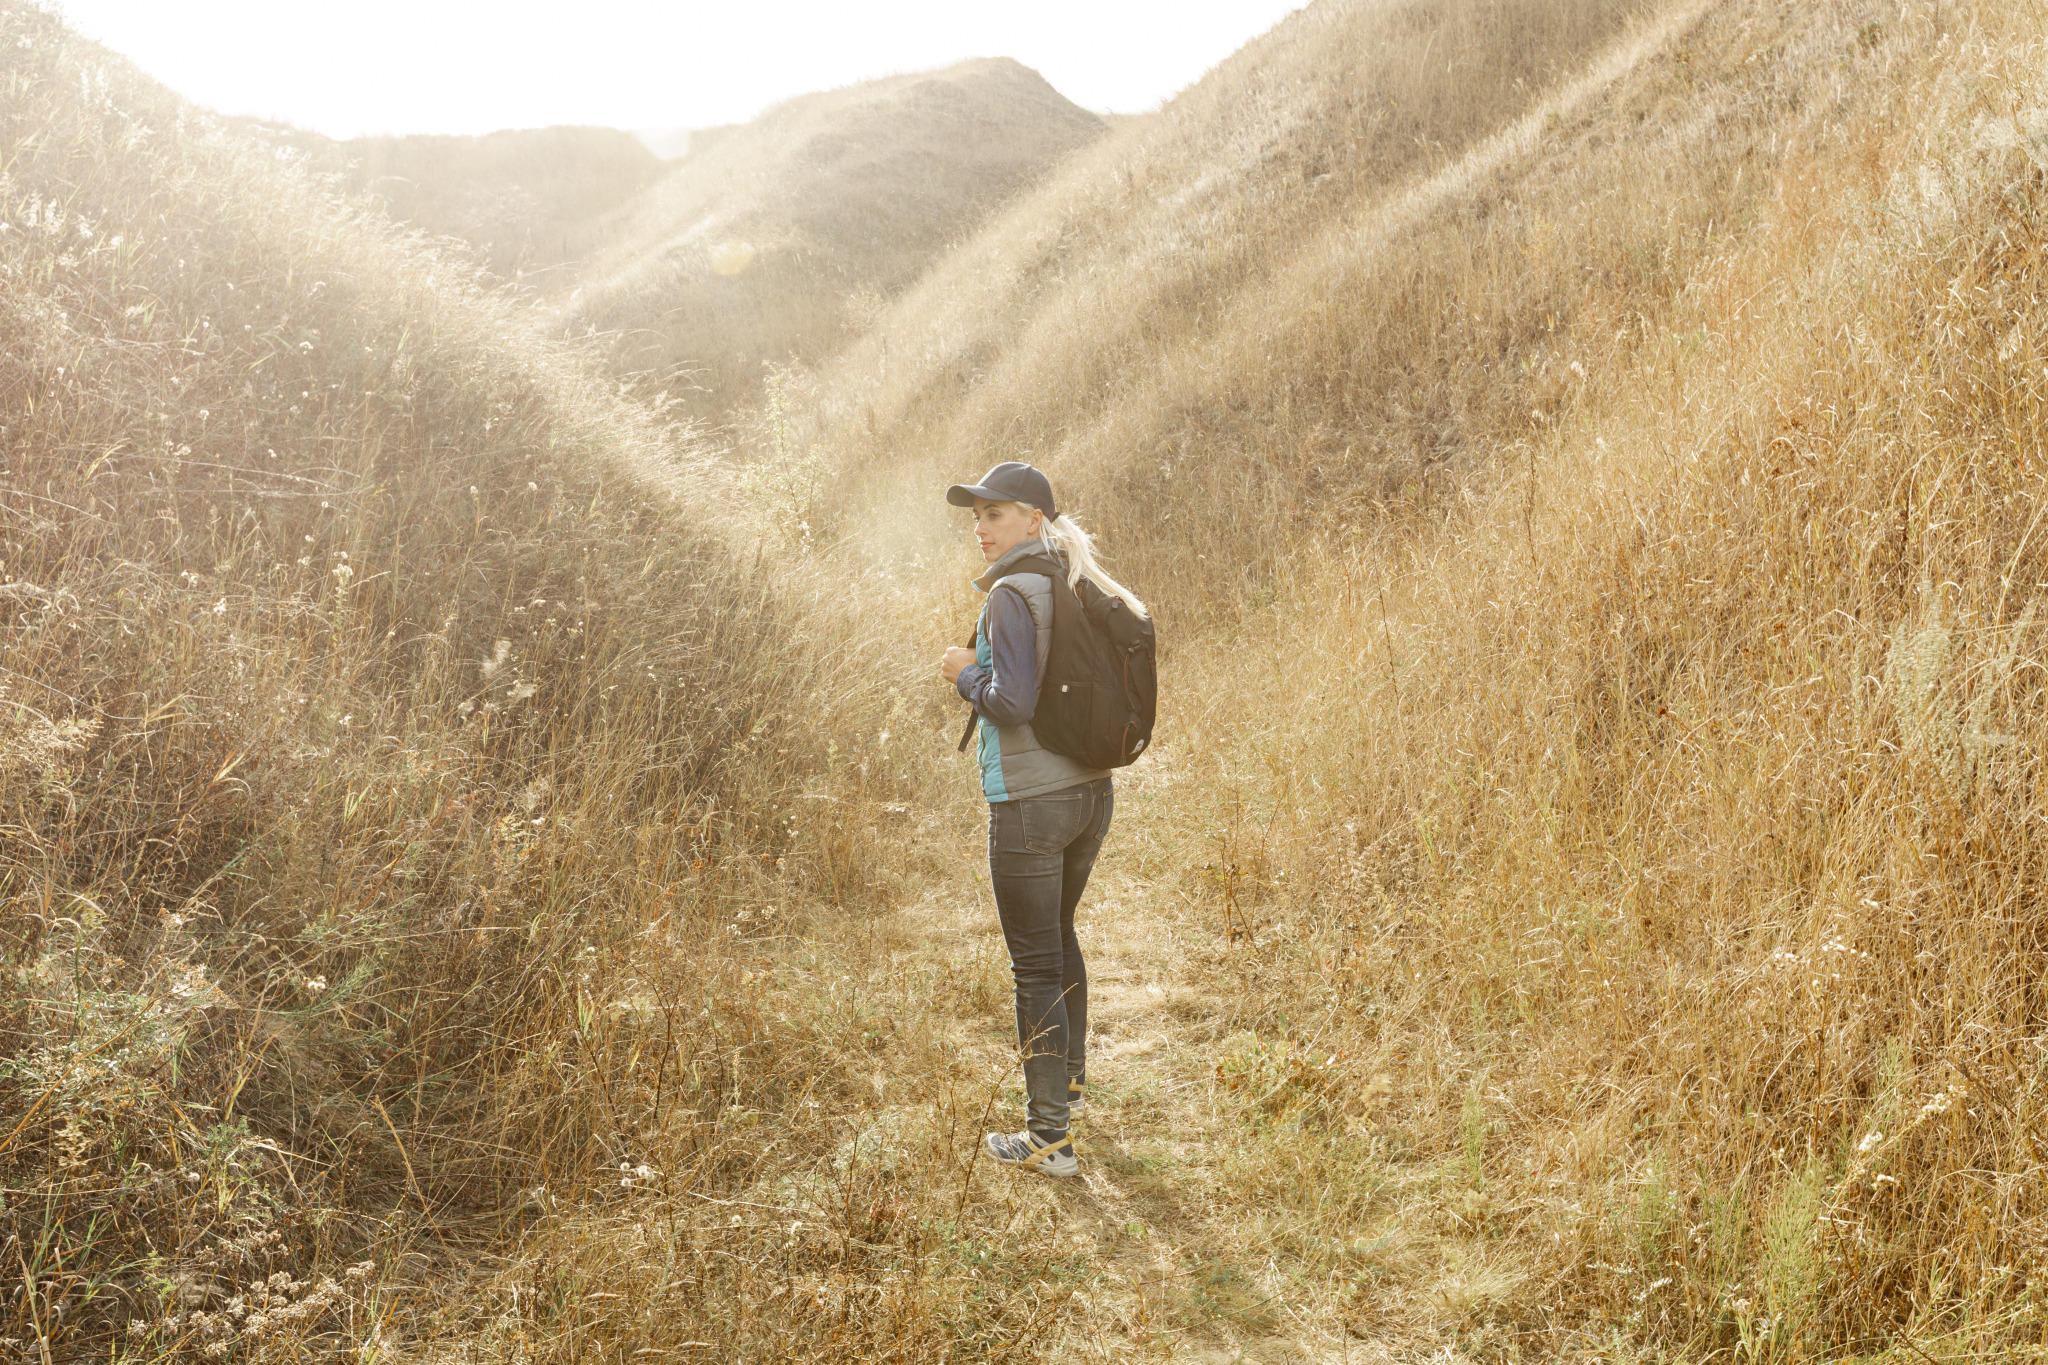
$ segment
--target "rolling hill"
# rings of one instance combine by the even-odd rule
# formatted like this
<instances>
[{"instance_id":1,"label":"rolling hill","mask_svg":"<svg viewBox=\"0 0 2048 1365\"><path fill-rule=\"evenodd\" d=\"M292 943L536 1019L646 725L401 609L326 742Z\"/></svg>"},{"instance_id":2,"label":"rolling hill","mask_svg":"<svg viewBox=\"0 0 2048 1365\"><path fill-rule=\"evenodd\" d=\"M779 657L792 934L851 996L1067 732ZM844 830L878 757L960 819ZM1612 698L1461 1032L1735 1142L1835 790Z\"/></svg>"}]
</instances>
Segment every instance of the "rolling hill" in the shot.
<instances>
[{"instance_id":1,"label":"rolling hill","mask_svg":"<svg viewBox=\"0 0 2048 1365\"><path fill-rule=\"evenodd\" d=\"M1577 0L1565 5L1313 6L1293 16L1149 121L1127 127L1074 159L949 257L855 344L825 367L790 444L844 450L849 480L933 479L962 453L1030 452L1108 518L1126 509L1149 524L1117 537L1170 565L1204 554L1237 567L1213 581L1226 601L1297 533L1370 521L1370 507L1389 498L1425 499L1437 472L1527 434L1532 409L1554 418L1581 384L1574 335L1609 337L1623 320L1604 311L1615 299L1667 296L1703 235L1760 188L1738 177L1750 136L1770 137L1773 124L1732 121L1684 82L1665 48L1611 49L1652 6ZM821 497L856 517L881 494L840 483ZM1677 124L1664 117L1682 95L1698 116Z\"/></svg>"},{"instance_id":2,"label":"rolling hill","mask_svg":"<svg viewBox=\"0 0 2048 1365\"><path fill-rule=\"evenodd\" d=\"M1100 134L1102 121L1064 99L1034 72L1008 59L989 59L934 72L895 77L790 100L741 127L716 130L610 225L611 243L588 267L566 315L572 326L616 333L615 367L674 376L691 412L714 419L757 391L766 365L821 361L862 330L875 313L993 208L1030 185L1055 161Z\"/></svg>"},{"instance_id":3,"label":"rolling hill","mask_svg":"<svg viewBox=\"0 0 2048 1365\"><path fill-rule=\"evenodd\" d=\"M496 132L479 136L409 135L338 140L287 124L245 117L222 119L225 129L303 158L347 194L378 209L396 223L443 242L454 242L498 281L517 281L530 292L565 290L606 239L606 225L616 212L665 173L666 163L637 135L606 128L565 126Z\"/></svg>"}]
</instances>

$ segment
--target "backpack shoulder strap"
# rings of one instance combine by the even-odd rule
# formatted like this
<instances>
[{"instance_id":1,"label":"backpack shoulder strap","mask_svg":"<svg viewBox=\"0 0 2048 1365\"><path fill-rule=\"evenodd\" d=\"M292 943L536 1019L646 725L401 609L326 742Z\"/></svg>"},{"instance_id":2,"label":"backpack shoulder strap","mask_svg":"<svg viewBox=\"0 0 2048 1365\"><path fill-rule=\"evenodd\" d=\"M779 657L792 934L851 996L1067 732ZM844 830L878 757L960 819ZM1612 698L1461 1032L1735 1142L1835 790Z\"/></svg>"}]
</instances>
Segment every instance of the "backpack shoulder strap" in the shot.
<instances>
[{"instance_id":1,"label":"backpack shoulder strap","mask_svg":"<svg viewBox=\"0 0 2048 1365\"><path fill-rule=\"evenodd\" d=\"M1046 555L1033 555L1016 561L1005 576L1026 573L1041 574L1050 578L1054 586L1053 595L1056 612L1061 595L1060 589L1066 586L1065 569L1058 561ZM970 712L957 747L957 752L965 752L972 739L980 719L978 710L970 707ZM978 614L976 626L972 628L965 647L972 649L979 631L981 619ZM1003 581L998 579L997 584L991 586L990 592Z\"/></svg>"},{"instance_id":2,"label":"backpack shoulder strap","mask_svg":"<svg viewBox=\"0 0 2048 1365\"><path fill-rule=\"evenodd\" d=\"M969 715L957 746L957 752L965 752L975 732L979 719L979 711L970 704ZM980 617L977 613L976 624L970 628L969 636L963 647L973 650L980 631Z\"/></svg>"},{"instance_id":3,"label":"backpack shoulder strap","mask_svg":"<svg viewBox=\"0 0 2048 1365\"><path fill-rule=\"evenodd\" d=\"M1026 557L1015 562L1011 567L1006 577L1016 574L1031 573L1044 575L1054 580L1056 584L1066 582L1066 568L1056 560L1047 555L1040 554Z\"/></svg>"}]
</instances>

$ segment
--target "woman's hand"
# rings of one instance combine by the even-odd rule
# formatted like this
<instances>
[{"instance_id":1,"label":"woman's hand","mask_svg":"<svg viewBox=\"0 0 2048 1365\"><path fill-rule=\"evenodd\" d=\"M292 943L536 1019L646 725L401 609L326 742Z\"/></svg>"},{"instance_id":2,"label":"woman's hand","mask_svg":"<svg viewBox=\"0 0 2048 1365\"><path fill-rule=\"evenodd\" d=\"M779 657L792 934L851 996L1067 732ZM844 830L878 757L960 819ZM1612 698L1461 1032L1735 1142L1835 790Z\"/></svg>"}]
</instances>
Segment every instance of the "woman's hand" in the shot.
<instances>
[{"instance_id":1,"label":"woman's hand","mask_svg":"<svg viewBox=\"0 0 2048 1365\"><path fill-rule=\"evenodd\" d=\"M972 650L958 646L947 648L942 658L941 667L942 678L950 685L955 684L961 672L969 665L975 663L975 656Z\"/></svg>"}]
</instances>

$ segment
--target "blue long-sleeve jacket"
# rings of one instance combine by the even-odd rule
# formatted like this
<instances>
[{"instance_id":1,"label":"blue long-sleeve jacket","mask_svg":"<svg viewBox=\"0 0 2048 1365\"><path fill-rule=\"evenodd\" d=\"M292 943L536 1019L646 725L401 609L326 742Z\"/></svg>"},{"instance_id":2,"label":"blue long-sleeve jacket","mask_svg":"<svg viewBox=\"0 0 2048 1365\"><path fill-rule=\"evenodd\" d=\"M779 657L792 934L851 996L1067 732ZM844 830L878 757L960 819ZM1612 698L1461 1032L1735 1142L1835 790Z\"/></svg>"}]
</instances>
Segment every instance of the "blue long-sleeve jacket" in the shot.
<instances>
[{"instance_id":1,"label":"blue long-sleeve jacket","mask_svg":"<svg viewBox=\"0 0 2048 1365\"><path fill-rule=\"evenodd\" d=\"M1010 572L1012 566L1031 555L1054 553L1039 541L1029 541L1012 548L974 582L989 597L975 635L976 662L963 669L956 681L957 693L974 705L982 719L977 756L986 800L998 802L1044 795L1107 775L1042 747L1032 730L1045 658L1051 642L1053 581L1042 573Z\"/></svg>"},{"instance_id":2,"label":"blue long-sleeve jacket","mask_svg":"<svg viewBox=\"0 0 2048 1365\"><path fill-rule=\"evenodd\" d=\"M1027 724L1036 712L1039 684L1035 623L1022 592L1013 584L1004 583L990 592L982 625L992 658L990 668L978 662L964 667L955 684L962 698L973 704L984 720L998 726Z\"/></svg>"}]
</instances>

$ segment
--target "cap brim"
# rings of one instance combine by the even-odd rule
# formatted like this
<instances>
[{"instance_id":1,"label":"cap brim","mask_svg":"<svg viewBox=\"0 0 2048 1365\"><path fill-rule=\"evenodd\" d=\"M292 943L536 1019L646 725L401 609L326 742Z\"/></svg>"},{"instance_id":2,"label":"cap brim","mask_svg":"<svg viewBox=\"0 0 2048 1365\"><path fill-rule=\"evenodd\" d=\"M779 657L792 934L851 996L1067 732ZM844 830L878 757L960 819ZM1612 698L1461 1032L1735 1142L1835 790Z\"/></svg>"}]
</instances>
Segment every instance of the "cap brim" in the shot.
<instances>
[{"instance_id":1,"label":"cap brim","mask_svg":"<svg viewBox=\"0 0 2048 1365\"><path fill-rule=\"evenodd\" d=\"M946 499L950 505L966 508L972 508L977 500L996 502L1011 501L993 490L978 485L953 485L947 490Z\"/></svg>"}]
</instances>

